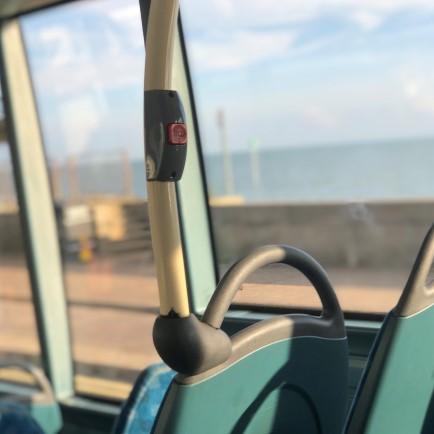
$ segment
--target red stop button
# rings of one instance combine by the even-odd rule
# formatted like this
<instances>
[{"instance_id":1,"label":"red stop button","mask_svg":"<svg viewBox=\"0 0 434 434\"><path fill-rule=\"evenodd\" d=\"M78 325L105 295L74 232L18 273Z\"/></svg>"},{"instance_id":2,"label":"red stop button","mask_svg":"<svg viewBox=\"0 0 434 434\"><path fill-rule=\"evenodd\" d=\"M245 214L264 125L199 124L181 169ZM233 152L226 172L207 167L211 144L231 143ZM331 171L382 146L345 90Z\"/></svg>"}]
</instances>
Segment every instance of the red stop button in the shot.
<instances>
[{"instance_id":1,"label":"red stop button","mask_svg":"<svg viewBox=\"0 0 434 434\"><path fill-rule=\"evenodd\" d=\"M187 129L185 124L183 123L170 123L172 124L168 124L167 130L168 134L168 140L169 144L174 145L186 145L187 143Z\"/></svg>"}]
</instances>

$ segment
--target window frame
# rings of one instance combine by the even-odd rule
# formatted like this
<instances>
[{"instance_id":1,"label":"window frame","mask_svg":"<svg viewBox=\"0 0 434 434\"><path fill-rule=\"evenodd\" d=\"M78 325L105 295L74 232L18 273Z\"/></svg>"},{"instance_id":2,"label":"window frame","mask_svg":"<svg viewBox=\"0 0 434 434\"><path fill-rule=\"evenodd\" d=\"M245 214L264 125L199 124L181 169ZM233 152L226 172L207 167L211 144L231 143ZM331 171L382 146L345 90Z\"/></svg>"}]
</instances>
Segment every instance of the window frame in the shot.
<instances>
[{"instance_id":1,"label":"window frame","mask_svg":"<svg viewBox=\"0 0 434 434\"><path fill-rule=\"evenodd\" d=\"M43 368L52 384L55 395L59 400L72 399L77 396L70 330L70 320L67 305L63 268L54 209L54 199L51 187L42 131L32 79L32 72L19 18L35 11L27 11L9 18L0 18L0 71L8 140L10 144L13 174L17 185L17 199L19 204L25 245L26 262L28 267ZM216 286L216 259L213 244L207 194L197 121L182 32L182 27L179 20L175 49L174 74L173 87L181 94L189 127L189 150L186 164L187 174L177 186L177 195L180 206L180 222L192 312L202 314ZM58 7L81 0L69 0L60 4L46 5L41 9Z\"/></svg>"},{"instance_id":2,"label":"window frame","mask_svg":"<svg viewBox=\"0 0 434 434\"><path fill-rule=\"evenodd\" d=\"M13 173L17 188L17 196L21 217L26 258L29 274L43 367L52 384L56 398L72 396L74 392L70 337L59 244L57 238L57 228L40 125L35 104L34 96L19 18L12 18L0 21L0 41L1 79L8 139L10 145Z\"/></svg>"}]
</instances>

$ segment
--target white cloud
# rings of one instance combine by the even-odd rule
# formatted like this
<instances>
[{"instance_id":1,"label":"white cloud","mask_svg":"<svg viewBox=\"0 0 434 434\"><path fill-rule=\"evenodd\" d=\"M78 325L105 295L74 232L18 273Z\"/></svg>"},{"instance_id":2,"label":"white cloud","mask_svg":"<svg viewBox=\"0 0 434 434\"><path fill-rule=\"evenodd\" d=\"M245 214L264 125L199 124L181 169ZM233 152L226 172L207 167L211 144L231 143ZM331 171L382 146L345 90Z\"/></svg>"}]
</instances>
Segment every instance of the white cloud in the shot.
<instances>
[{"instance_id":1,"label":"white cloud","mask_svg":"<svg viewBox=\"0 0 434 434\"><path fill-rule=\"evenodd\" d=\"M380 28L391 14L412 10L417 12L434 11L434 1L430 0L327 0L238 0L234 1L226 0L181 0L181 8L186 28L194 66L197 71L210 70L232 70L248 66L266 59L274 58L284 54L295 55L320 50L325 42L338 35L327 29L327 36L322 31L310 38L303 38L307 23L320 18L337 18L356 25L364 33ZM300 36L301 43L291 48L295 33ZM224 40L219 36L225 34ZM320 22L317 29L321 29Z\"/></svg>"},{"instance_id":2,"label":"white cloud","mask_svg":"<svg viewBox=\"0 0 434 434\"><path fill-rule=\"evenodd\" d=\"M421 94L421 89L420 80L411 79L404 83L404 92L408 98L413 99L419 97L417 96Z\"/></svg>"},{"instance_id":3,"label":"white cloud","mask_svg":"<svg viewBox=\"0 0 434 434\"><path fill-rule=\"evenodd\" d=\"M81 96L68 101L64 101L60 106L57 114L59 119L62 131L67 132L75 131L73 135L69 134L64 134L63 138L67 153L78 154L84 150L89 143L89 137L93 130L98 126L101 121L100 112L95 105L95 100L89 96Z\"/></svg>"},{"instance_id":4,"label":"white cloud","mask_svg":"<svg viewBox=\"0 0 434 434\"><path fill-rule=\"evenodd\" d=\"M105 11L112 19L117 20L123 22L127 24L137 25L140 21L138 18L140 17L140 8L138 2L133 4L127 4L123 6L119 7L119 6L115 8L106 10Z\"/></svg>"},{"instance_id":5,"label":"white cloud","mask_svg":"<svg viewBox=\"0 0 434 434\"><path fill-rule=\"evenodd\" d=\"M127 3L119 7L116 7L112 9L106 9L103 13L107 14L114 22L118 23L122 30L122 31L127 38L129 45L136 47L140 47L144 45L142 34L142 27L140 9L138 2L131 4Z\"/></svg>"},{"instance_id":6,"label":"white cloud","mask_svg":"<svg viewBox=\"0 0 434 434\"><path fill-rule=\"evenodd\" d=\"M60 67L69 63L73 57L73 40L70 36L69 32L64 28L60 26L54 26L41 30L40 33L34 39L39 39L38 43L43 44L47 47L46 51L50 53L50 59L54 67Z\"/></svg>"},{"instance_id":7,"label":"white cloud","mask_svg":"<svg viewBox=\"0 0 434 434\"><path fill-rule=\"evenodd\" d=\"M196 66L202 70L228 70L241 68L265 60L281 56L292 44L295 38L294 33L281 31L277 32L264 32L238 31L228 35L210 40L203 40L197 39L192 41L191 46L191 55Z\"/></svg>"},{"instance_id":8,"label":"white cloud","mask_svg":"<svg viewBox=\"0 0 434 434\"><path fill-rule=\"evenodd\" d=\"M408 10L424 11L434 10L434 1L428 0L293 0L181 0L189 32L189 49L196 71L235 71L264 61L301 56L333 45L339 53L341 39L347 37L346 33L337 35L328 29L304 39L304 23L322 16L342 17L357 26L363 32L378 28L393 13ZM139 10L135 1L126 0L120 5L119 0L90 3L76 3L71 6L82 8L84 15L93 10L96 26L80 26L78 31L64 19L32 35L29 42L35 51L44 48L44 54L38 61L35 71L38 87L52 96L59 96L59 101L71 101L67 114L61 113L63 129L73 132L83 129L74 139L79 147L84 147L89 135L103 119L109 108L105 107L104 92L131 84L140 89L143 76L143 53L137 49L143 44L141 30ZM309 99L306 94L311 90L300 86L299 99L295 98L297 79L286 98L271 92L250 99L242 97L228 86L234 100L248 101L240 108L224 94L217 97L219 105L232 107L233 130L239 132L239 143L245 143L245 131L249 130L249 135L271 136L276 123L276 113L281 115L281 124L290 124L294 139L305 136L306 141L314 142L318 136L325 140L334 140L333 132L348 130L347 135L368 134L369 129L357 127L357 113L371 113L370 107L378 107L387 94L383 89L372 91L361 90L356 78L351 83L354 95L340 85L329 99L324 89L326 78L317 79L318 91ZM409 103L405 109L434 114L434 96L430 89L434 76L430 80L409 74L402 88ZM354 102L358 111L353 115L344 113L350 102ZM215 113L203 115L206 124L215 125ZM400 104L388 103L387 116L396 120L390 113ZM375 96L378 100L361 102L361 98L368 95ZM373 124L384 115L374 114L371 119ZM208 98L203 106L216 104L215 100ZM64 120L77 113L77 122ZM260 131L250 133L251 125L255 125ZM100 117L92 118L91 112L101 113ZM264 112L263 106L274 108ZM261 85L258 81L254 84L260 89ZM258 107L257 101L261 101L262 107ZM348 64L348 52L345 58Z\"/></svg>"},{"instance_id":9,"label":"white cloud","mask_svg":"<svg viewBox=\"0 0 434 434\"><path fill-rule=\"evenodd\" d=\"M233 16L235 12L234 2L231 0L222 0L216 3L215 2L216 7L222 16L229 18L233 17Z\"/></svg>"},{"instance_id":10,"label":"white cloud","mask_svg":"<svg viewBox=\"0 0 434 434\"><path fill-rule=\"evenodd\" d=\"M434 2L430 0L330 0L326 3L322 0L208 0L181 0L181 5L189 28L200 30L200 34L192 32L189 38L190 52L196 68L201 71L216 70L232 70L252 65L259 62L289 54L295 55L318 50L329 37L322 36L293 46L296 33L303 29L292 30L287 25L285 30L276 30L277 25L308 21L325 14L336 14L346 17L364 30L371 30L381 25L387 14L406 9L423 10L434 9ZM73 93L86 86L92 80L114 87L137 81L137 77L142 77L143 57L133 51L143 47L139 7L137 1L127 0L121 6L117 0L96 1L89 3L77 3L67 7L76 9L76 15L93 13L95 17L99 16L106 23L97 29L83 27L79 32L60 24L47 27L31 37L30 43L48 48L49 58L43 59L47 63L40 62L41 67L38 73L45 86L58 92ZM95 54L85 47L97 36L106 60L99 58L95 61ZM63 76L66 85L58 84L58 76ZM123 59L118 64L115 59Z\"/></svg>"},{"instance_id":11,"label":"white cloud","mask_svg":"<svg viewBox=\"0 0 434 434\"><path fill-rule=\"evenodd\" d=\"M139 9L136 4L123 7L103 9L100 2L88 4L94 7L83 8L83 17L90 16L95 16L95 27L91 28L83 26L76 14L68 25L61 25L62 19L59 19L59 24L43 27L38 31L26 32L27 26L24 22L25 35L29 48L30 59L33 63L33 70L38 90L57 96L69 96L100 89L111 89L142 82L144 66L144 52ZM65 16L70 11L64 11ZM80 18L81 11L77 14Z\"/></svg>"},{"instance_id":12,"label":"white cloud","mask_svg":"<svg viewBox=\"0 0 434 434\"><path fill-rule=\"evenodd\" d=\"M115 57L110 56L96 64L93 62L91 57L74 59L65 56L41 67L34 71L34 76L37 83L38 90L57 97L76 95L81 92L87 92L100 89L106 90L119 88L130 85L139 85L142 81L144 66L144 59L139 57L128 55L124 55L121 62L117 62Z\"/></svg>"},{"instance_id":13,"label":"white cloud","mask_svg":"<svg viewBox=\"0 0 434 434\"><path fill-rule=\"evenodd\" d=\"M433 0L294 0L238 0L229 2L220 0L181 0L181 9L183 14L195 29L209 30L212 22L212 28L225 29L236 27L240 29L252 26L276 26L284 24L297 23L309 21L324 15L337 15L345 17L350 21L356 21L366 29L372 26L379 25L390 14L411 10L416 11L434 11L434 4Z\"/></svg>"},{"instance_id":14,"label":"white cloud","mask_svg":"<svg viewBox=\"0 0 434 434\"><path fill-rule=\"evenodd\" d=\"M434 80L434 70L432 73L420 74L409 77L406 78L403 84L403 90L406 97L410 104L416 111L434 116L434 90L432 84Z\"/></svg>"},{"instance_id":15,"label":"white cloud","mask_svg":"<svg viewBox=\"0 0 434 434\"><path fill-rule=\"evenodd\" d=\"M318 127L328 129L338 126L338 120L335 113L332 113L329 107L327 110L317 105L313 106L304 107L301 111L301 116L306 119L306 121L314 127Z\"/></svg>"},{"instance_id":16,"label":"white cloud","mask_svg":"<svg viewBox=\"0 0 434 434\"><path fill-rule=\"evenodd\" d=\"M380 27L383 22L383 18L380 15L368 12L358 11L351 15L352 20L363 30L370 31Z\"/></svg>"}]
</instances>

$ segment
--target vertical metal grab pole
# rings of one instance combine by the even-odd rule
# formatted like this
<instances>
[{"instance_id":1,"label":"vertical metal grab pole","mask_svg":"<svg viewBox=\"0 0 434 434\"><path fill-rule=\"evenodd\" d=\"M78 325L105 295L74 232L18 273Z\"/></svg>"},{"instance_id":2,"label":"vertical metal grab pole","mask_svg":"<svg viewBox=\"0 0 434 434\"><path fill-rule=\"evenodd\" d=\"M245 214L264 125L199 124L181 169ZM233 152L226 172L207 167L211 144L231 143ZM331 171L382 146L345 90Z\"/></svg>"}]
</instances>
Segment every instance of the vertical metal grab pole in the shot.
<instances>
[{"instance_id":1,"label":"vertical metal grab pole","mask_svg":"<svg viewBox=\"0 0 434 434\"><path fill-rule=\"evenodd\" d=\"M148 180L147 185L149 214L152 242L157 272L160 300L160 312L162 316L174 315L180 317L188 317L190 313L178 213L175 181ZM152 0L150 5L146 39L145 92L171 90L173 52L174 42L176 34L179 5L178 0Z\"/></svg>"},{"instance_id":2,"label":"vertical metal grab pole","mask_svg":"<svg viewBox=\"0 0 434 434\"><path fill-rule=\"evenodd\" d=\"M142 21L147 17L145 84L145 143L149 214L153 247L156 264L160 298L160 316L156 319L153 329L153 339L155 347L161 358L175 371L189 375L205 371L227 360L232 352L231 340L223 331L201 321L190 311L179 222L176 189L176 182L181 179L185 166L187 147L187 129L185 123L186 118L181 99L178 93L171 89L171 79L174 44L176 36L179 4L177 0L151 0L149 10L142 0Z\"/></svg>"}]
</instances>

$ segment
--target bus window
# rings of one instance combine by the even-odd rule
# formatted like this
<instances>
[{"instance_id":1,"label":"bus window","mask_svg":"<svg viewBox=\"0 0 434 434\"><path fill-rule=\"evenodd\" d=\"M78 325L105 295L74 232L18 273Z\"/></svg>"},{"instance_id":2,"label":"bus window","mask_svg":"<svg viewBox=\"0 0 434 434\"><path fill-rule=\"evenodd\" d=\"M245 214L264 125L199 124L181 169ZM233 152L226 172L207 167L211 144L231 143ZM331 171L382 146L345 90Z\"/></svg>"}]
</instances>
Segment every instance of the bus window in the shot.
<instances>
[{"instance_id":1,"label":"bus window","mask_svg":"<svg viewBox=\"0 0 434 434\"><path fill-rule=\"evenodd\" d=\"M270 243L285 243L304 249L320 261L327 270L337 290L342 307L348 312L384 314L394 306L402 289L420 243L434 219L434 173L432 169L434 142L433 101L434 57L430 41L434 35L434 10L428 2L403 1L386 7L379 2L296 2L290 1L254 2L240 1L234 2L185 0L180 4L198 111L219 267L222 272L236 259L257 246ZM240 304L316 308L320 306L297 276L291 277L280 267L259 272L236 297Z\"/></svg>"},{"instance_id":2,"label":"bus window","mask_svg":"<svg viewBox=\"0 0 434 434\"><path fill-rule=\"evenodd\" d=\"M159 358L152 344L151 331L158 308L158 295L152 255L145 189L143 131L143 84L144 50L138 1L102 0L76 2L31 14L21 19L49 166L63 260L73 346L77 392L114 398L125 398L138 372Z\"/></svg>"},{"instance_id":3,"label":"bus window","mask_svg":"<svg viewBox=\"0 0 434 434\"><path fill-rule=\"evenodd\" d=\"M4 120L1 120L0 128L2 136L0 144L0 360L4 362L29 362L40 366L40 351L29 277L26 264L18 203L15 188L9 145L4 142ZM23 376L20 371L0 370L0 381L6 380L16 382L26 381L27 375Z\"/></svg>"}]
</instances>

